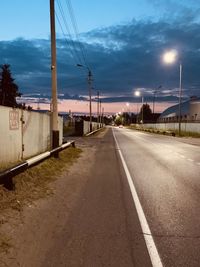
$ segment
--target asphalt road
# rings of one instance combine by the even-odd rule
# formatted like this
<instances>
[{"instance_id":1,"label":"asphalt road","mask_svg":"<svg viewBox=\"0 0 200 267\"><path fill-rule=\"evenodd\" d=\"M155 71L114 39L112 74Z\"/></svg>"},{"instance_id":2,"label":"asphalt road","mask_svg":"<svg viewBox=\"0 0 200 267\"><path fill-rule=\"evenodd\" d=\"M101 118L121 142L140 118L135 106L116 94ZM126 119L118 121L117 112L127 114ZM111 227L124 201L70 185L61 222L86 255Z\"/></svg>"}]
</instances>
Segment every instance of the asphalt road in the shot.
<instances>
[{"instance_id":1,"label":"asphalt road","mask_svg":"<svg viewBox=\"0 0 200 267\"><path fill-rule=\"evenodd\" d=\"M113 131L134 185L153 238L154 242L163 266L185 266L190 267L200 266L200 147L183 142L177 138L151 134L125 129L114 128Z\"/></svg>"},{"instance_id":2,"label":"asphalt road","mask_svg":"<svg viewBox=\"0 0 200 267\"><path fill-rule=\"evenodd\" d=\"M200 146L187 144L187 140L164 136L144 133L121 128L108 128L93 136L76 139L76 146L82 148L83 152L78 160L52 184L56 192L49 198L40 200L26 207L18 220L7 226L8 230L13 238L13 246L9 253L0 262L6 262L3 266L48 267L147 267L155 267L193 267L200 266Z\"/></svg>"},{"instance_id":3,"label":"asphalt road","mask_svg":"<svg viewBox=\"0 0 200 267\"><path fill-rule=\"evenodd\" d=\"M76 140L76 145L83 148L89 147L96 150L93 156L87 164L89 168L82 166L82 169L76 171L81 178L83 168L85 178L87 175L87 182L80 192L78 199L61 230L55 235L50 247L46 253L43 262L38 266L61 266L78 267L82 266L89 267L100 267L104 266L123 267L133 267L131 266L146 267L151 266L151 263L135 208L125 174L120 160L111 128L107 131L91 137Z\"/></svg>"}]
</instances>

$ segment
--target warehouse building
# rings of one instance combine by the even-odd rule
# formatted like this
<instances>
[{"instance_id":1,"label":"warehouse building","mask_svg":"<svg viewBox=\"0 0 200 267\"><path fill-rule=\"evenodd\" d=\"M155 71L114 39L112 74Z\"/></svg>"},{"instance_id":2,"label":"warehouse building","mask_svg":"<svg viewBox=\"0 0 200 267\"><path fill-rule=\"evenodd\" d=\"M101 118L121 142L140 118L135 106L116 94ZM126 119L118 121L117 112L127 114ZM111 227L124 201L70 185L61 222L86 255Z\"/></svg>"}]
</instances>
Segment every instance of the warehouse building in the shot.
<instances>
[{"instance_id":1,"label":"warehouse building","mask_svg":"<svg viewBox=\"0 0 200 267\"><path fill-rule=\"evenodd\" d=\"M186 101L181 104L181 121L184 121L200 122L200 98L198 97L191 97L189 101ZM177 104L175 105L170 107L165 110L160 116L158 120L160 122L177 122L179 119L179 104Z\"/></svg>"}]
</instances>

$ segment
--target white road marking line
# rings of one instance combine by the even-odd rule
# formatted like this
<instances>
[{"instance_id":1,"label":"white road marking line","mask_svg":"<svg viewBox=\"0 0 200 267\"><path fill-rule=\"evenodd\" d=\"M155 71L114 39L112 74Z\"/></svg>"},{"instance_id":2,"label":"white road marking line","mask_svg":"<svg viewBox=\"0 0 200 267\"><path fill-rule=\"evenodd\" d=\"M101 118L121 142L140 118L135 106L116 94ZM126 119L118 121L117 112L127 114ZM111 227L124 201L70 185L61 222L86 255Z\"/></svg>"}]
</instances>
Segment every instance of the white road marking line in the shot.
<instances>
[{"instance_id":1,"label":"white road marking line","mask_svg":"<svg viewBox=\"0 0 200 267\"><path fill-rule=\"evenodd\" d=\"M147 221L143 210L139 199L129 171L121 151L120 149L116 138L114 132L113 133L113 134L120 157L126 174L129 185L131 192L133 200L134 201L138 216L142 230L145 241L147 248L151 261L153 267L163 267L163 265L160 257L158 252L152 235Z\"/></svg>"},{"instance_id":2,"label":"white road marking line","mask_svg":"<svg viewBox=\"0 0 200 267\"><path fill-rule=\"evenodd\" d=\"M185 156L180 154L181 159L182 158L187 158Z\"/></svg>"},{"instance_id":3,"label":"white road marking line","mask_svg":"<svg viewBox=\"0 0 200 267\"><path fill-rule=\"evenodd\" d=\"M186 159L191 162L195 162L194 161L193 159L188 159L190 158Z\"/></svg>"}]
</instances>

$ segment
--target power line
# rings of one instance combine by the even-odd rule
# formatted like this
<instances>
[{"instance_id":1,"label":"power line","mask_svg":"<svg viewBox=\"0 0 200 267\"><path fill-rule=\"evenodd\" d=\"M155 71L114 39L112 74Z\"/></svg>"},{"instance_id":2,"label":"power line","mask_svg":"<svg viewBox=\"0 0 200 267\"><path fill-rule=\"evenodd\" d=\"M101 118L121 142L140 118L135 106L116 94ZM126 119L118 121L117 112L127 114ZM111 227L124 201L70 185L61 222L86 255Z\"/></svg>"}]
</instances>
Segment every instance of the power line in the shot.
<instances>
[{"instance_id":1,"label":"power line","mask_svg":"<svg viewBox=\"0 0 200 267\"><path fill-rule=\"evenodd\" d=\"M60 0L57 0L57 3L61 16L64 23L64 25L67 31L69 38L71 42L71 43L74 53L76 56L79 62L82 62L81 58L79 54L74 41L72 37L72 35L69 28L65 14L61 3Z\"/></svg>"},{"instance_id":2,"label":"power line","mask_svg":"<svg viewBox=\"0 0 200 267\"><path fill-rule=\"evenodd\" d=\"M65 0L65 2L68 8L69 14L71 19L72 25L74 29L75 35L77 39L79 46L83 59L85 65L88 66L86 59L86 51L84 46L82 42L80 41L78 28L75 15L74 12L73 7L70 0Z\"/></svg>"},{"instance_id":3,"label":"power line","mask_svg":"<svg viewBox=\"0 0 200 267\"><path fill-rule=\"evenodd\" d=\"M76 58L75 60L76 55L72 49L72 48L69 41L66 36L66 34L65 34L60 20L57 13L55 11L57 22L58 20L58 23L60 26L62 32L67 44L73 58L76 65Z\"/></svg>"},{"instance_id":4,"label":"power line","mask_svg":"<svg viewBox=\"0 0 200 267\"><path fill-rule=\"evenodd\" d=\"M70 18L71 22L71 28L74 32L73 36L70 32L70 28L62 5L61 0L56 0L57 8L58 6L59 13L60 14L56 13L56 18L59 24L64 37L65 37L68 46L71 52L73 58L75 62L75 66L78 63L82 65L87 67L87 69L89 69L88 64L86 60L86 52L84 47L82 43L79 38L78 28L77 24L72 5L70 1L65 1ZM73 37L77 38L75 40L77 41L74 41ZM64 33L67 31L68 35Z\"/></svg>"}]
</instances>

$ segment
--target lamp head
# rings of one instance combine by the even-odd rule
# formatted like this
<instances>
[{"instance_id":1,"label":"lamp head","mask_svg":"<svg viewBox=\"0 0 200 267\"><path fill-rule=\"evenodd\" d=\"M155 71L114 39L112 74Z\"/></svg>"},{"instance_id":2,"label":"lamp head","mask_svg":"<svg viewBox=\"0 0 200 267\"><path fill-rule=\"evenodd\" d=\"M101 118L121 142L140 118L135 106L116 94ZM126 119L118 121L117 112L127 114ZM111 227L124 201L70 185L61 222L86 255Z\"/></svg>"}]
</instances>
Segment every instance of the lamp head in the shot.
<instances>
[{"instance_id":1,"label":"lamp head","mask_svg":"<svg viewBox=\"0 0 200 267\"><path fill-rule=\"evenodd\" d=\"M175 50L169 50L171 51L167 51L165 54L164 52L163 58L163 62L167 64L171 64L175 62L177 58L177 51Z\"/></svg>"},{"instance_id":2,"label":"lamp head","mask_svg":"<svg viewBox=\"0 0 200 267\"><path fill-rule=\"evenodd\" d=\"M141 95L140 91L135 91L134 94L137 98L138 97Z\"/></svg>"}]
</instances>

